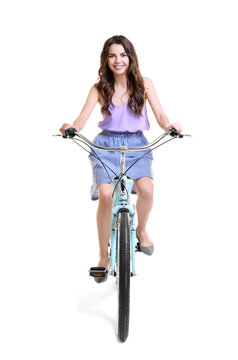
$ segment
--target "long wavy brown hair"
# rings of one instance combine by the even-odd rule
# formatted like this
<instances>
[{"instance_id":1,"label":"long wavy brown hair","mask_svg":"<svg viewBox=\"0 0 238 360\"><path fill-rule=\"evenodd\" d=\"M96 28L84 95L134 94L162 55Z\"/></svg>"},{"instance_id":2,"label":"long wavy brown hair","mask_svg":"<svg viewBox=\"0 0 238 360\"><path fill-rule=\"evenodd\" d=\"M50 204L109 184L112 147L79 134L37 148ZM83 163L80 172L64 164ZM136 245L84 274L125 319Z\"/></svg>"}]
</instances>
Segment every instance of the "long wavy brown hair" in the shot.
<instances>
[{"instance_id":1,"label":"long wavy brown hair","mask_svg":"<svg viewBox=\"0 0 238 360\"><path fill-rule=\"evenodd\" d=\"M108 39L104 44L100 59L100 67L98 72L99 78L98 82L95 85L97 88L104 101L103 101L101 109L102 115L106 112L109 117L111 114L109 107L111 103L113 95L115 91L114 86L114 76L108 65L109 47L113 44L119 44L123 46L126 53L129 58L129 66L126 73L127 81L127 90L129 94L128 105L131 110L134 114L138 115L142 115L142 111L145 101L145 89L143 79L139 67L137 55L133 45L125 36L121 35L117 35Z\"/></svg>"}]
</instances>

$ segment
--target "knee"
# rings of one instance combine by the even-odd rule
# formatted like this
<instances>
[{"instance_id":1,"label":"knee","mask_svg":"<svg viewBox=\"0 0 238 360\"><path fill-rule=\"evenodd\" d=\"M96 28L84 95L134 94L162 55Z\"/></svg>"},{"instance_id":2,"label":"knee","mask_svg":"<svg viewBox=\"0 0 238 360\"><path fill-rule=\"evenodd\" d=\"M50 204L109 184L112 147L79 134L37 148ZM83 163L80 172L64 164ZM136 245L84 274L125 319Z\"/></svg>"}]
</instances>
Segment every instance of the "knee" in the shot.
<instances>
[{"instance_id":1,"label":"knee","mask_svg":"<svg viewBox=\"0 0 238 360\"><path fill-rule=\"evenodd\" d=\"M146 181L141 181L137 183L136 190L138 197L142 198L143 200L152 201L153 199L153 184L152 179L144 180Z\"/></svg>"},{"instance_id":2,"label":"knee","mask_svg":"<svg viewBox=\"0 0 238 360\"><path fill-rule=\"evenodd\" d=\"M142 198L144 200L152 201L153 199L153 189L151 188L145 187L141 189L140 190L138 193L138 197Z\"/></svg>"},{"instance_id":3,"label":"knee","mask_svg":"<svg viewBox=\"0 0 238 360\"><path fill-rule=\"evenodd\" d=\"M113 192L112 186L99 186L98 190L99 192L99 203L104 206L111 206L112 202L112 190Z\"/></svg>"}]
</instances>

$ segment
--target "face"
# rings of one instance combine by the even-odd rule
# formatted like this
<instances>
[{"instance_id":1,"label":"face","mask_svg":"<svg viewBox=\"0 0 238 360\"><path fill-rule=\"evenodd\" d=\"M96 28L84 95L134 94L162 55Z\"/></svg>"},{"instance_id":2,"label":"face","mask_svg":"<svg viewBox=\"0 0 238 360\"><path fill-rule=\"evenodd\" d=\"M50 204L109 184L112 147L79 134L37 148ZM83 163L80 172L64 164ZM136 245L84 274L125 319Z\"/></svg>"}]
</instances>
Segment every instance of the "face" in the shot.
<instances>
[{"instance_id":1,"label":"face","mask_svg":"<svg viewBox=\"0 0 238 360\"><path fill-rule=\"evenodd\" d=\"M120 44L113 44L109 47L108 64L108 65L112 72L116 75L121 75L125 74L129 66L129 58L126 53L124 47Z\"/></svg>"}]
</instances>

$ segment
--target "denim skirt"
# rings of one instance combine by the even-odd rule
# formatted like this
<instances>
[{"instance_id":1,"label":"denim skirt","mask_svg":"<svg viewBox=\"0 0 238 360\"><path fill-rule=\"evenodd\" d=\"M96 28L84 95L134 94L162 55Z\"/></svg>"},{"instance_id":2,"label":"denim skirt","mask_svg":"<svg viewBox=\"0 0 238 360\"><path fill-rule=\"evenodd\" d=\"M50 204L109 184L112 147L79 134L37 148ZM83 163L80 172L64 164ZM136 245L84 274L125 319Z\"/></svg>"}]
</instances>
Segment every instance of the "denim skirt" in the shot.
<instances>
[{"instance_id":1,"label":"denim skirt","mask_svg":"<svg viewBox=\"0 0 238 360\"><path fill-rule=\"evenodd\" d=\"M98 200L98 186L103 183L110 183L110 180L120 173L120 152L116 151L114 152L104 151L94 148L93 149L102 161L114 171L114 173L107 168L109 176L108 175L100 161L93 156L91 151L89 157L92 168L92 175L91 198L93 200ZM120 147L118 146L137 147L147 145L148 141L142 132L140 131L134 133L124 132L116 132L104 130L94 138L93 142L98 145L108 147ZM152 164L153 157L152 152L149 152L132 167L128 170L127 175L134 180L143 177L149 177L153 179ZM140 157L144 154L149 151L149 149L141 151L129 151L125 153L126 165L126 169L136 161ZM131 193L136 193L134 187Z\"/></svg>"}]
</instances>

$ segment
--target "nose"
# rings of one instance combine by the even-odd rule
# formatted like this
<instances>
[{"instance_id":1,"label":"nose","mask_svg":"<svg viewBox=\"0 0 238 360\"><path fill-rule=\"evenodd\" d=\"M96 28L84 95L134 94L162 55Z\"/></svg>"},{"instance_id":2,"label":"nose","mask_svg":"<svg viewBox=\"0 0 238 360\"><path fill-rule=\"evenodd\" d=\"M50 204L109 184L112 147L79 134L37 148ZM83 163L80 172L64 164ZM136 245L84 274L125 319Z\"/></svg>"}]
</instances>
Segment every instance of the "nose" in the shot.
<instances>
[{"instance_id":1,"label":"nose","mask_svg":"<svg viewBox=\"0 0 238 360\"><path fill-rule=\"evenodd\" d=\"M115 63L118 64L122 61L121 60L120 56L116 56Z\"/></svg>"}]
</instances>

